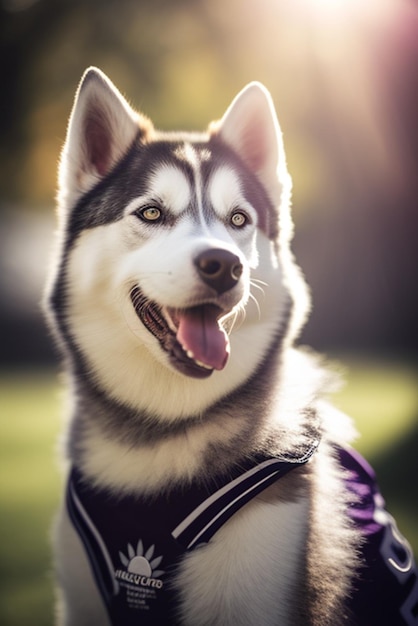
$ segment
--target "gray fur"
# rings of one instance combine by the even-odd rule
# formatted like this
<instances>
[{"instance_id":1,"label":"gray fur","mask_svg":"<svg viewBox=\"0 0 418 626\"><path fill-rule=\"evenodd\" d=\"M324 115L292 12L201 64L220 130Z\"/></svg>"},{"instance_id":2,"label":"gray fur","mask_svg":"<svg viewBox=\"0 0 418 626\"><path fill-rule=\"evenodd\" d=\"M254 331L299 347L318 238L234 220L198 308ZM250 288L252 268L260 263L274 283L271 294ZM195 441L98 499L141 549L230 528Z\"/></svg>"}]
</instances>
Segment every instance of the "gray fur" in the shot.
<instances>
[{"instance_id":1,"label":"gray fur","mask_svg":"<svg viewBox=\"0 0 418 626\"><path fill-rule=\"evenodd\" d=\"M118 149L121 154L103 173L98 154L91 180L99 173L97 183L86 182L84 189L61 189L61 224L60 247L47 297L49 316L71 377L72 393L71 419L67 440L67 456L94 484L101 485L105 480L91 460L95 453L91 442L92 432L100 433L102 445L119 445L124 455L139 459L144 450L157 452L172 441L172 447L203 438L205 432L224 433L223 440L207 438L194 459L195 467L178 478L175 473L157 488L166 492L176 483L203 482L262 452L284 458L300 457L313 442L322 440L314 459L264 492L256 502L276 506L309 501L308 517L300 522L304 528L295 569L298 579L291 597L286 599L295 624L323 626L349 623L343 607L356 563L353 547L358 538L345 519L344 508L346 504L342 480L332 454L333 435L323 421L321 398L327 390L328 376L311 356L296 356L291 347L305 317L306 290L300 273L288 248L291 234L286 176L282 173L277 190L266 189L264 182L271 174L271 167L260 174L253 172L251 159L233 149L230 136L221 125L213 126L207 134L158 134L141 116L138 123L100 73L91 71L79 90L79 104L75 106L61 169L74 185L86 175L86 163L81 172L72 173L67 153L74 149L77 124L87 123L78 111L92 88L98 92L110 90L103 110L95 111L103 128L115 123L110 111L127 111L126 127ZM218 219L208 199L207 189L215 170L225 164L239 176L245 200L257 211L260 233L268 238L282 268L281 284L263 285L263 289L280 291L280 313L261 360L226 393L199 409L170 420L147 407L135 406L126 398L106 386L84 345L91 337L83 337L72 323L70 312L78 288L71 273L70 264L90 236L123 222L125 207L134 199L145 194L155 171L163 164L175 167L193 187L193 165L179 156L187 144L193 145L199 158L201 185L178 221L195 220L199 209L208 228ZM60 549L60 570L71 595L77 595L77 581L65 573L65 550ZM180 581L188 579L188 560L179 579L180 593L187 608L187 594ZM145 483L134 487L137 492L155 493L155 487ZM323 506L331 497L335 503L332 520ZM68 525L63 515L58 542L62 542ZM167 393L155 375L155 395ZM324 525L328 528L328 544L324 543ZM108 340L106 336L97 336L97 345ZM68 616L67 626L80 625ZM202 624L217 622L210 615ZM66 195L77 198L74 203L65 200ZM241 512L235 523L239 524L245 512ZM280 158L284 157L278 135ZM100 106L93 99L87 106ZM109 150L105 164L114 154ZM160 364L161 371L166 377L165 366Z\"/></svg>"}]
</instances>

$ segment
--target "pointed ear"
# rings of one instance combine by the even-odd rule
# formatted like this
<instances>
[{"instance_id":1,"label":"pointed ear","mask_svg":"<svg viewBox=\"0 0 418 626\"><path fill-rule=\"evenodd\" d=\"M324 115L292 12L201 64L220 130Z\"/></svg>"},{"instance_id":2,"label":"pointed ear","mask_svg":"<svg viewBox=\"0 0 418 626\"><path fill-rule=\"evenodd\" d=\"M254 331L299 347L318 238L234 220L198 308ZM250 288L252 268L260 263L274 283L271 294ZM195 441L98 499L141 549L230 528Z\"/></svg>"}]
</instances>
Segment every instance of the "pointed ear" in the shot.
<instances>
[{"instance_id":1,"label":"pointed ear","mask_svg":"<svg viewBox=\"0 0 418 626\"><path fill-rule=\"evenodd\" d=\"M221 120L213 125L210 130L218 135L224 141L239 155L250 170L256 174L274 203L278 207L282 197L283 187L290 189L290 178L287 171L281 132L270 93L263 85L257 82L253 82L248 85L237 95Z\"/></svg>"},{"instance_id":2,"label":"pointed ear","mask_svg":"<svg viewBox=\"0 0 418 626\"><path fill-rule=\"evenodd\" d=\"M107 175L116 164L127 152L135 139L141 133L149 133L152 127L150 122L135 112L108 78L98 68L89 68L85 73L79 85L69 123L66 140L61 159L59 177L59 201L72 204L84 193L93 187L96 183Z\"/></svg>"}]
</instances>

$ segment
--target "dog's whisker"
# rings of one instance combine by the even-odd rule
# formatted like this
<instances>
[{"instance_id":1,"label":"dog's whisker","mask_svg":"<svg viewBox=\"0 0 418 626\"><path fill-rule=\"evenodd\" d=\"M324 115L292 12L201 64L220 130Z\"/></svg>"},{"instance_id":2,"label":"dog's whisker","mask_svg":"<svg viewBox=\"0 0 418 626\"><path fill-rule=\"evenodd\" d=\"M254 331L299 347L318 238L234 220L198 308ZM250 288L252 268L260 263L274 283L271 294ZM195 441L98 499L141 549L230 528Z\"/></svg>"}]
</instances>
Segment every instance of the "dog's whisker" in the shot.
<instances>
[{"instance_id":1,"label":"dog's whisker","mask_svg":"<svg viewBox=\"0 0 418 626\"><path fill-rule=\"evenodd\" d=\"M261 318L261 309L258 301L256 297L250 292L249 295L249 299L254 302L255 305L257 309L259 321Z\"/></svg>"},{"instance_id":2,"label":"dog's whisker","mask_svg":"<svg viewBox=\"0 0 418 626\"><path fill-rule=\"evenodd\" d=\"M237 325L237 324L239 321L240 315L242 318L242 310L240 309L236 309L238 310L234 310L231 317L232 318L231 325L231 332Z\"/></svg>"},{"instance_id":3,"label":"dog's whisker","mask_svg":"<svg viewBox=\"0 0 418 626\"><path fill-rule=\"evenodd\" d=\"M252 277L250 282L252 283L256 283L260 285L264 285L262 286L267 287L269 286L268 283L260 279L253 277Z\"/></svg>"},{"instance_id":4,"label":"dog's whisker","mask_svg":"<svg viewBox=\"0 0 418 626\"><path fill-rule=\"evenodd\" d=\"M255 279L251 279L250 284L250 286L256 288L254 289L258 289L264 296L265 292L263 286L269 286L265 283L262 281L257 281L256 283ZM256 284L259 283L261 284ZM264 285L262 286L260 285Z\"/></svg>"}]
</instances>

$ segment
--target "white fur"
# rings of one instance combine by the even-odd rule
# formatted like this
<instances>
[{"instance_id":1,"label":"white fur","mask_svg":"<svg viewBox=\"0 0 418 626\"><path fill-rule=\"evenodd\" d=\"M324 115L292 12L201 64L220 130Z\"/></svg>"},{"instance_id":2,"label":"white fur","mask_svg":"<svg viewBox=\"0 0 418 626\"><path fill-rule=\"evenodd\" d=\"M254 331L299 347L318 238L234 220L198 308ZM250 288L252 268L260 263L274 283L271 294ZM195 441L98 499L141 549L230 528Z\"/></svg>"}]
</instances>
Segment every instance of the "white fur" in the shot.
<instances>
[{"instance_id":1,"label":"white fur","mask_svg":"<svg viewBox=\"0 0 418 626\"><path fill-rule=\"evenodd\" d=\"M149 185L149 195L150 199L160 199L165 207L168 207L175 216L179 216L188 206L191 200L192 192L188 181L183 173L177 168L165 165L157 169L151 178Z\"/></svg>"},{"instance_id":2,"label":"white fur","mask_svg":"<svg viewBox=\"0 0 418 626\"><path fill-rule=\"evenodd\" d=\"M246 383L263 362L288 312L288 277L298 285L303 306L305 294L298 270L292 270L287 246L290 230L288 208L280 209L281 229L278 242L269 237L268 228L259 229L257 210L245 200L238 172L225 164L214 171L204 190L200 162L208 157L186 138L175 157L186 160L192 167L193 179L191 183L180 169L157 162L144 195L129 202L119 220L80 232L68 256L66 279L66 330L82 356L98 386L107 396L138 411L146 411L150 425L180 421L190 417L201 418L201 423L153 444L114 441L101 429L99 415L91 415L73 435L79 469L97 486L109 488L114 494L156 493L174 482L191 480L199 470L206 453L236 441L243 432L244 416L220 415L205 421L205 412L219 400ZM189 554L182 562L176 582L180 595L184 626L265 626L294 624L294 592L305 580L299 568L303 559L312 509L304 488L287 500L279 482L246 505L218 531L208 545ZM131 289L138 285L146 297L162 307L185 308L202 303L203 287L193 260L208 247L225 249L237 256L244 269L236 286L212 300L226 312L222 322L230 333L231 355L225 368L201 380L178 373L157 341L138 318L130 298ZM115 166L133 142L142 123L113 85L99 71L90 70L79 90L70 123L60 169L60 203L62 227L76 201ZM287 202L290 188L279 127L269 93L255 82L241 92L214 129L256 175L275 205ZM258 445L270 444L270 453L288 450L303 437L304 408L315 406L318 383L306 359L290 351L284 341L285 356L281 365L278 394L269 402L271 413L258 434ZM55 539L58 577L64 594L61 624L68 626L109 625L82 547L65 511L61 510ZM169 226L148 224L134 212L155 201L166 215ZM103 122L105 156L102 162L93 131L90 138L83 136L92 112ZM235 229L229 221L233 211L241 209L251 218L243 229ZM336 479L330 491L324 483L323 493L337 494L340 484ZM204 201L209 199L210 219ZM191 217L190 204L198 207ZM299 325L304 313L296 314ZM336 415L328 410L330 421Z\"/></svg>"},{"instance_id":3,"label":"white fur","mask_svg":"<svg viewBox=\"0 0 418 626\"><path fill-rule=\"evenodd\" d=\"M237 174L232 168L223 166L219 168L212 177L209 183L208 195L211 201L212 206L219 219L226 221L231 217L233 211L243 211L250 219L254 225L258 224L257 212L245 198L242 189L241 182ZM249 227L244 229L236 231L235 237L238 241L242 240L242 244L245 245L245 241L248 236ZM252 258L250 262L255 266L256 264L256 247L253 246Z\"/></svg>"},{"instance_id":4,"label":"white fur","mask_svg":"<svg viewBox=\"0 0 418 626\"><path fill-rule=\"evenodd\" d=\"M201 223L202 227L205 228L205 222L203 212L202 178L199 160L195 149L191 143L185 141L184 147L182 153L183 158L191 165L194 175L194 189L196 197L197 203L197 208L200 215Z\"/></svg>"},{"instance_id":5,"label":"white fur","mask_svg":"<svg viewBox=\"0 0 418 626\"><path fill-rule=\"evenodd\" d=\"M152 445L145 445L131 449L104 436L100 429L93 425L88 428L84 442L85 448L88 453L83 456L82 469L94 482L96 477L100 477L100 486L104 485L116 493L154 492L164 488L169 483L192 478L199 469L200 461L209 440L215 445L220 444L239 434L241 423L237 418L235 425L211 424L205 424L186 435L182 434Z\"/></svg>"},{"instance_id":6,"label":"white fur","mask_svg":"<svg viewBox=\"0 0 418 626\"><path fill-rule=\"evenodd\" d=\"M290 625L295 622L290 609L289 598L300 573L299 568L302 558L302 548L307 530L308 501L299 501L294 503L280 504L257 499L230 520L216 535L209 545L191 553L182 564L176 583L182 594L182 613L185 626L255 626Z\"/></svg>"},{"instance_id":7,"label":"white fur","mask_svg":"<svg viewBox=\"0 0 418 626\"><path fill-rule=\"evenodd\" d=\"M242 426L241 421L238 416L232 421L225 421L221 419L213 423L202 423L199 427L153 444L130 448L123 444L109 440L97 424L91 423L86 430L83 444L82 469L93 482L110 489L115 493L133 493L156 492L164 488L171 482L190 480L197 471L208 441L216 447L236 438L239 434ZM282 374L283 385L289 393L278 394L271 410L270 428L279 432L288 432L281 435L281 445L286 446L286 437L291 441L298 437L301 427L303 407L312 400L318 382L312 374L308 359L295 351L289 354L287 365ZM353 437L351 422L330 405L323 403L321 410L330 426L338 435L338 441L342 443ZM196 394L186 398L190 405ZM158 375L157 370L153 371L154 375Z\"/></svg>"},{"instance_id":8,"label":"white fur","mask_svg":"<svg viewBox=\"0 0 418 626\"><path fill-rule=\"evenodd\" d=\"M190 306L197 294L198 285L192 261L196 249L203 248L207 240L194 237L187 224L180 224L176 230L167 231L140 245L125 244L133 236L130 221L137 218L128 217L123 221L86 231L80 237L70 259L69 273L70 305L69 318L72 333L86 356L97 378L112 396L138 409L146 409L168 421L198 413L233 389L250 375L262 358L273 336L284 305L276 290L252 291L257 303L250 299L246 306L245 319L231 334L231 356L223 372L214 372L207 381L188 378L167 367L167 359L158 342L143 326L133 309L129 296L129 287L138 283L149 298L167 306ZM263 233L257 232L258 266L252 270L252 277L262 276L265 283L280 283L280 269L273 264L274 258L269 241ZM229 243L226 229L222 227L224 239L210 240L237 253L245 260L237 247ZM242 281L236 289L235 305L243 298L247 302L249 285ZM155 394L154 387L156 377L167 393ZM250 268L247 260L244 276L248 282ZM247 249L253 261L252 244Z\"/></svg>"}]
</instances>

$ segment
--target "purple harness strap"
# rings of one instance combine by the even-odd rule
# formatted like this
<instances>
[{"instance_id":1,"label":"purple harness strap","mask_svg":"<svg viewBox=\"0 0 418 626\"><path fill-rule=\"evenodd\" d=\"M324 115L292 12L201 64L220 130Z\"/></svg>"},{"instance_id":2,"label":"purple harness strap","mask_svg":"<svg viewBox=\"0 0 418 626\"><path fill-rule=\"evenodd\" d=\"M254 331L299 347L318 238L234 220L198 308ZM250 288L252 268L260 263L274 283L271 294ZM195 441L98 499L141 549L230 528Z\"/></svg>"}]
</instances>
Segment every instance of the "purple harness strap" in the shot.
<instances>
[{"instance_id":1,"label":"purple harness strap","mask_svg":"<svg viewBox=\"0 0 418 626\"><path fill-rule=\"evenodd\" d=\"M361 566L354 584L353 594L349 601L349 606L354 616L353 623L357 626L379 626L418 625L418 583L417 572L411 547L398 530L395 521L385 509L385 502L378 489L374 471L361 455L352 449L337 448L340 464L347 470L346 486L354 497L349 507L348 514L364 537L364 543L361 549Z\"/></svg>"}]
</instances>

